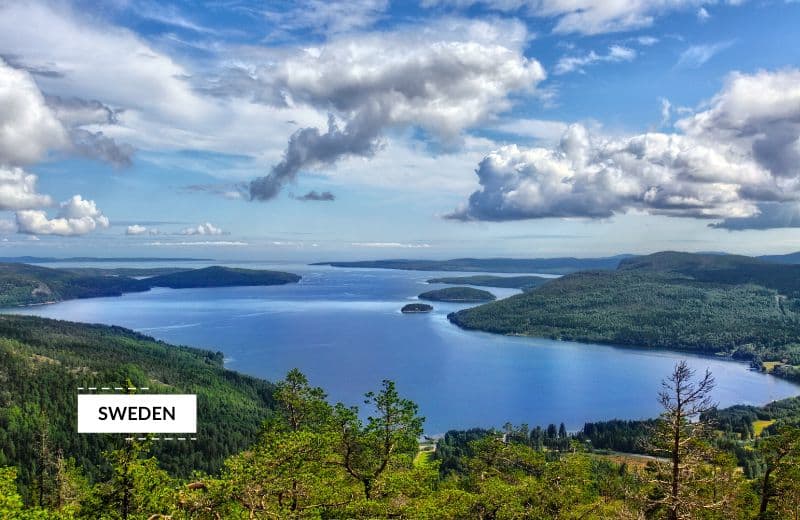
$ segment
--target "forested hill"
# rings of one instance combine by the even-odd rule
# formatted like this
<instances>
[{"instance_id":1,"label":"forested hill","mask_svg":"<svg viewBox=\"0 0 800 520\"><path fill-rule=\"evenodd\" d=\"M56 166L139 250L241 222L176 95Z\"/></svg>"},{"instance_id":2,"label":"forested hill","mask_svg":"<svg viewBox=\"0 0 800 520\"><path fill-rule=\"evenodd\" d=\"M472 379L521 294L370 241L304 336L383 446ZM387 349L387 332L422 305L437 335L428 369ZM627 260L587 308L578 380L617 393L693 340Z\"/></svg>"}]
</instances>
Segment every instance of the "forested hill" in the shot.
<instances>
[{"instance_id":1,"label":"forested hill","mask_svg":"<svg viewBox=\"0 0 800 520\"><path fill-rule=\"evenodd\" d=\"M623 260L616 271L591 271L572 274L549 282L531 291L492 303L460 311L449 316L452 322L462 327L506 334L519 334L559 339L728 354L746 359L759 358L781 362L780 375L797 378L796 365L800 365L800 266L774 264L750 257L664 252Z\"/></svg>"},{"instance_id":2,"label":"forested hill","mask_svg":"<svg viewBox=\"0 0 800 520\"><path fill-rule=\"evenodd\" d=\"M273 384L223 369L223 353L170 345L124 328L81 324L33 317L0 316L0 421L0 467L8 465L19 467L23 489L32 482L36 470L42 435L46 436L54 453L61 451L65 457L74 457L78 466L91 478L104 477L107 469L102 455L102 451L123 446L122 435L77 435L76 430L76 403L77 387L146 387L150 393L195 393L198 397L198 432L196 441L155 443L154 452L162 467L174 474L188 476L192 470L216 471L226 457L251 445L262 422L272 406Z\"/></svg>"},{"instance_id":3,"label":"forested hill","mask_svg":"<svg viewBox=\"0 0 800 520\"><path fill-rule=\"evenodd\" d=\"M375 268L428 271L481 272L514 273L539 273L562 274L591 269L615 269L621 260L632 255L617 255L617 256L597 258L576 258L572 257L527 259L503 258L489 258L485 259L467 258L444 260L407 260L409 259L315 263L311 265L329 265L335 267L362 268Z\"/></svg>"},{"instance_id":4,"label":"forested hill","mask_svg":"<svg viewBox=\"0 0 800 520\"><path fill-rule=\"evenodd\" d=\"M145 280L148 284L154 287L186 288L232 286L248 286L279 285L298 282L301 277L295 274L275 271L243 269L217 266L212 266L206 268L172 273L153 277Z\"/></svg>"},{"instance_id":5,"label":"forested hill","mask_svg":"<svg viewBox=\"0 0 800 520\"><path fill-rule=\"evenodd\" d=\"M118 296L124 293L146 291L153 287L189 288L200 287L271 285L295 283L301 278L294 274L275 271L242 269L216 266L199 269L156 268L144 269L51 268L17 263L0 263L0 307L6 307L37 304L80 298L108 296ZM138 279L133 276L147 276L143 279Z\"/></svg>"}]
</instances>

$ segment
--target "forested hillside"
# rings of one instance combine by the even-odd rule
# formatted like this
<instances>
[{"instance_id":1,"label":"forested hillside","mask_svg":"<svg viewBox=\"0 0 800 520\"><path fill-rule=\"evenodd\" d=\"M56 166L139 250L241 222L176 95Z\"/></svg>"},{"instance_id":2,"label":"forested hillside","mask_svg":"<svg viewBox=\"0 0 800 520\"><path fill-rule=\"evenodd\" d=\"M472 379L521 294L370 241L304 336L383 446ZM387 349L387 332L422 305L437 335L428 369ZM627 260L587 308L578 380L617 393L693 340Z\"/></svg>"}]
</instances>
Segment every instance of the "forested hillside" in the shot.
<instances>
[{"instance_id":1,"label":"forested hillside","mask_svg":"<svg viewBox=\"0 0 800 520\"><path fill-rule=\"evenodd\" d=\"M243 269L215 266L198 269L164 268L128 268L110 269L88 268L50 268L17 263L0 263L0 307L22 306L82 298L109 296L118 296L124 293L146 291L153 287L187 288L233 286L276 285L298 282L301 278L295 274L275 271Z\"/></svg>"},{"instance_id":2,"label":"forested hillside","mask_svg":"<svg viewBox=\"0 0 800 520\"><path fill-rule=\"evenodd\" d=\"M53 437L34 438L32 460L41 462L25 500L18 494L15 467L0 468L0 517L29 520L106 519L112 520L265 519L428 519L432 520L571 519L698 519L711 520L791 518L800 506L800 428L777 422L758 436L720 430L710 419L714 376L695 374L681 362L664 382L661 417L647 422L589 423L580 434L569 434L563 425L537 428L505 426L503 430L478 429L449 433L437 443L435 453L418 449L423 422L415 403L403 398L391 380L365 395L366 410L327 402L324 390L311 386L303 374L295 369L274 386L274 411L263 425L257 440L243 451L228 457L222 469L211 474L195 473L189 478L177 478L163 470L163 452L151 456L160 445L151 441L134 441L105 452L102 459L107 468L95 482L87 481L81 467L65 456L36 446L58 447ZM594 450L593 443L640 443L652 456L635 456ZM737 465L736 450L749 452L753 463L743 473Z\"/></svg>"},{"instance_id":3,"label":"forested hillside","mask_svg":"<svg viewBox=\"0 0 800 520\"><path fill-rule=\"evenodd\" d=\"M746 359L775 360L790 367L800 363L800 301L797 297L800 280L800 266L771 264L754 258L725 255L697 255L681 253L659 253L622 261L618 270L575 273L547 283L531 291L492 303L460 311L449 316L452 322L462 327L506 334L519 334L570 340L727 354ZM775 371L785 376L792 368L779 368Z\"/></svg>"},{"instance_id":4,"label":"forested hillside","mask_svg":"<svg viewBox=\"0 0 800 520\"><path fill-rule=\"evenodd\" d=\"M159 458L161 466L172 474L187 476L194 470L216 471L226 457L247 447L254 441L262 420L268 416L272 403L273 384L223 369L222 353L169 345L123 328L82 324L31 317L0 316L0 465L18 466L23 494L26 498L40 468L43 437L53 455L57 452L74 459L87 477L94 479L107 475L108 465L102 453L123 445L122 437L111 435L77 435L76 430L76 397L78 387L149 387L149 392L170 393L196 393L198 397L198 432L196 441L155 444L152 453Z\"/></svg>"}]
</instances>

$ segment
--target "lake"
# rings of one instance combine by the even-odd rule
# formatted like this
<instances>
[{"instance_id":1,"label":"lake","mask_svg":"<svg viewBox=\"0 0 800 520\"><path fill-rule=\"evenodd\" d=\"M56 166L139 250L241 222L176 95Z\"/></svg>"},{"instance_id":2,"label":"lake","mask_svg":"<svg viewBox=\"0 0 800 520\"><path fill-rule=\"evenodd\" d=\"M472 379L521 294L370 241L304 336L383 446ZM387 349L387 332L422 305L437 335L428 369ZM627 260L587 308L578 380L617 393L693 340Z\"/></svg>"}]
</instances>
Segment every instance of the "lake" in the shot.
<instances>
[{"instance_id":1,"label":"lake","mask_svg":"<svg viewBox=\"0 0 800 520\"><path fill-rule=\"evenodd\" d=\"M722 407L738 403L756 404L800 394L800 386L748 369L746 364L680 353L504 336L462 330L448 323L446 314L470 305L435 303L433 313L405 315L398 310L425 290L445 286L424 283L430 277L472 274L337 268L288 264L248 264L237 266L291 271L304 276L299 285L198 289L159 289L117 297L76 300L12 311L66 320L121 325L169 342L223 351L230 369L275 381L295 366L307 374L313 384L324 387L332 400L361 405L365 391L377 389L382 379L394 379L401 394L419 403L427 434L444 433L447 429L526 423L532 425L564 422L570 431L581 427L584 422L616 418L631 419L654 417L660 412L656 397L661 381L680 358L699 371L710 369L718 382L713 395ZM519 291L491 288L498 297L506 297ZM122 264L92 264L103 267L118 267Z\"/></svg>"}]
</instances>

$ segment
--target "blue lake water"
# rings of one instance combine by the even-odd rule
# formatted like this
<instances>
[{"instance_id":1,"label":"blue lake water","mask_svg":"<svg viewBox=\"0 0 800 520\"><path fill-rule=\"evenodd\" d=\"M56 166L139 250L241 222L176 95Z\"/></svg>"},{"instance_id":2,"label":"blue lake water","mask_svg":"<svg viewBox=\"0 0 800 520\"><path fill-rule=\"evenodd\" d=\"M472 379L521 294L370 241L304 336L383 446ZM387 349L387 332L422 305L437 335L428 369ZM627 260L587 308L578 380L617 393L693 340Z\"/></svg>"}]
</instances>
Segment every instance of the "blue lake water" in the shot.
<instances>
[{"instance_id":1,"label":"blue lake water","mask_svg":"<svg viewBox=\"0 0 800 520\"><path fill-rule=\"evenodd\" d=\"M313 384L324 387L332 400L361 405L364 392L377 388L383 378L396 380L400 393L418 402L429 435L450 429L526 422L532 425L564 422L569 429L577 429L586 421L620 418L630 419L652 417L660 413L656 398L661 379L666 377L677 360L686 359L698 372L710 368L717 381L714 397L722 407L737 403L760 404L800 393L800 387L774 377L750 371L746 364L680 353L503 336L462 330L448 323L445 315L466 305L434 303L434 313L403 315L398 310L421 292L438 287L424 283L429 277L469 274L332 268L315 266L250 264L244 267L264 267L294 272L304 277L298 285L177 290L160 289L118 297L78 300L12 311L68 320L125 326L172 343L222 350L231 369L274 380L296 366L306 373ZM499 298L515 294L515 290L491 289Z\"/></svg>"}]
</instances>

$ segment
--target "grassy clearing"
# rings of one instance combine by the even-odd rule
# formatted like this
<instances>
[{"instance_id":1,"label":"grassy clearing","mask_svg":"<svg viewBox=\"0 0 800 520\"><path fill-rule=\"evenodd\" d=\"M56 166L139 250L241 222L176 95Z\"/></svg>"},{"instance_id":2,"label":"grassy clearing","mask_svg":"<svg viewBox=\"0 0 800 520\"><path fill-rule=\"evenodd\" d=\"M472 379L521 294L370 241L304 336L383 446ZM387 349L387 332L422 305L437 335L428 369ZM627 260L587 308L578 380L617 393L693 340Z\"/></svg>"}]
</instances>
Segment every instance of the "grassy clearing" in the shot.
<instances>
[{"instance_id":1,"label":"grassy clearing","mask_svg":"<svg viewBox=\"0 0 800 520\"><path fill-rule=\"evenodd\" d=\"M782 364L780 361L763 361L762 364L767 373L772 372L775 367Z\"/></svg>"},{"instance_id":2,"label":"grassy clearing","mask_svg":"<svg viewBox=\"0 0 800 520\"><path fill-rule=\"evenodd\" d=\"M756 436L760 436L763 430L768 427L772 425L776 420L758 420L753 422L753 426L754 430Z\"/></svg>"}]
</instances>

